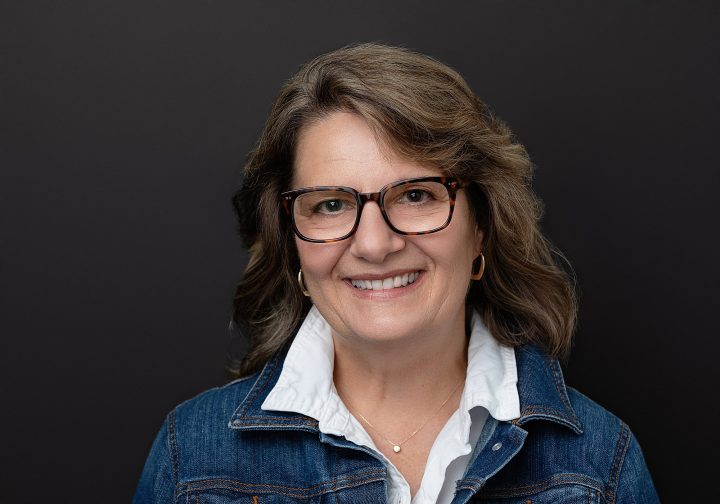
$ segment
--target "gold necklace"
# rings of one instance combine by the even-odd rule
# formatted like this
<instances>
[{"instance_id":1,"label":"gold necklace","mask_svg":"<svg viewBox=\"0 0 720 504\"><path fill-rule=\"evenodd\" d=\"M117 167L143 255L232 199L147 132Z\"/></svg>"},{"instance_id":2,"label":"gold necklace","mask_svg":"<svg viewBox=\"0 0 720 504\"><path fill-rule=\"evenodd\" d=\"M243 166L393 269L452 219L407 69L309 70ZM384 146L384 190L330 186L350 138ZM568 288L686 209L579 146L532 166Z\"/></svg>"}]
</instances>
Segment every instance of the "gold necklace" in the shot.
<instances>
[{"instance_id":1,"label":"gold necklace","mask_svg":"<svg viewBox=\"0 0 720 504\"><path fill-rule=\"evenodd\" d=\"M360 418L387 443L392 446L394 453L400 453L402 445L411 439L423 429L443 408L453 396L462 383L465 383L463 378L453 389L450 394L433 414L425 420L425 422L402 441L398 443L394 443L384 436L365 416L358 412L357 413Z\"/></svg>"}]
</instances>

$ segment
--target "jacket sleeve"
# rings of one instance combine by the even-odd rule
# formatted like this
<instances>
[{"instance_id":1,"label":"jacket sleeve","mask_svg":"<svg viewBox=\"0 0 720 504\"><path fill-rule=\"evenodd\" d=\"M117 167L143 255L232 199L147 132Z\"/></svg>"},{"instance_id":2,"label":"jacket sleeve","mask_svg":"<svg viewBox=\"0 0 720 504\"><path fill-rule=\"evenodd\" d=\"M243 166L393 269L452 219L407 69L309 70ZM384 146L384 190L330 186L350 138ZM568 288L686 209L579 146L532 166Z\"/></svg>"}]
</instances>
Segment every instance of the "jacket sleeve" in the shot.
<instances>
[{"instance_id":1,"label":"jacket sleeve","mask_svg":"<svg viewBox=\"0 0 720 504\"><path fill-rule=\"evenodd\" d=\"M166 419L155 439L141 475L133 500L133 504L171 503L174 499L174 489L175 485L174 476L176 472L171 454L171 438L169 434L173 432L174 418L172 412Z\"/></svg>"},{"instance_id":2,"label":"jacket sleeve","mask_svg":"<svg viewBox=\"0 0 720 504\"><path fill-rule=\"evenodd\" d=\"M645 462L642 451L638 442L634 435L630 434L627 451L625 455L619 475L616 499L613 501L618 504L658 504L661 503L654 487L652 479Z\"/></svg>"}]
</instances>

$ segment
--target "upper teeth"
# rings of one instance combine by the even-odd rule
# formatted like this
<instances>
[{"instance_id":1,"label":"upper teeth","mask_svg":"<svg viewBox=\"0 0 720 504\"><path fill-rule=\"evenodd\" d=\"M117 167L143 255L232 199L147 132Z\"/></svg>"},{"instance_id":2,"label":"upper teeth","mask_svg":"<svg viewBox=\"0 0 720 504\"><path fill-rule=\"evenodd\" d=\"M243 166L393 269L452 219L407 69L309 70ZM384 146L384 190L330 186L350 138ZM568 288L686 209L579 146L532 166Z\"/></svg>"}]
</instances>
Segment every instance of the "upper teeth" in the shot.
<instances>
[{"instance_id":1,"label":"upper teeth","mask_svg":"<svg viewBox=\"0 0 720 504\"><path fill-rule=\"evenodd\" d=\"M351 282L353 286L360 289L377 290L386 290L408 285L407 284L412 283L417 279L420 273L417 271L410 273L389 277L383 279L369 280L352 279Z\"/></svg>"}]
</instances>

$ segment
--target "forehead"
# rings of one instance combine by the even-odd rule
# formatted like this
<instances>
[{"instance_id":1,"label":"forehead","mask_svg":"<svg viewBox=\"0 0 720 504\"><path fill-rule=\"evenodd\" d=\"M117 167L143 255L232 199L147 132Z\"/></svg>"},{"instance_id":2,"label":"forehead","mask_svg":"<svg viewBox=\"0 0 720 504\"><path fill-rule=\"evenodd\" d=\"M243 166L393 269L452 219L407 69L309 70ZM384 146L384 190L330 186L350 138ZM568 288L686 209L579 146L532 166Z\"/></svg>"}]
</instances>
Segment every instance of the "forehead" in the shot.
<instances>
[{"instance_id":1,"label":"forehead","mask_svg":"<svg viewBox=\"0 0 720 504\"><path fill-rule=\"evenodd\" d=\"M442 175L441 170L402 157L385 142L379 139L374 131L361 116L347 112L335 112L302 128L297 141L294 159L292 187L296 188L329 185L350 186L362 192L372 192L393 181L407 178Z\"/></svg>"}]
</instances>

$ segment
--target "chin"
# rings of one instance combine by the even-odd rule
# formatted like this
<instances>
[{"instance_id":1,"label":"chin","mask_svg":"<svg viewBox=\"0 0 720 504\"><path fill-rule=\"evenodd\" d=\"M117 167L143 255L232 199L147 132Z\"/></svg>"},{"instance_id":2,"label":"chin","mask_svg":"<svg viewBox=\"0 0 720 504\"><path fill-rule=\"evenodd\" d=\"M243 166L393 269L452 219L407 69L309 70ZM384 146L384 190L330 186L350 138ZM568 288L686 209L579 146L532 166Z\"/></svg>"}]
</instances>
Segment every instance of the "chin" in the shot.
<instances>
[{"instance_id":1,"label":"chin","mask_svg":"<svg viewBox=\"0 0 720 504\"><path fill-rule=\"evenodd\" d=\"M416 316L408 320L399 319L396 312L385 314L377 314L366 317L361 317L347 324L348 333L361 340L377 343L383 342L402 341L408 340L419 334L422 329L421 318Z\"/></svg>"}]
</instances>

